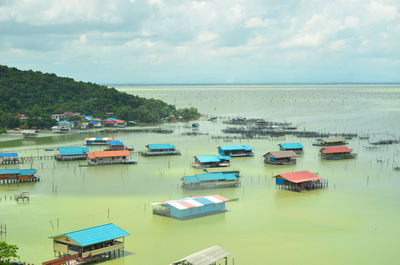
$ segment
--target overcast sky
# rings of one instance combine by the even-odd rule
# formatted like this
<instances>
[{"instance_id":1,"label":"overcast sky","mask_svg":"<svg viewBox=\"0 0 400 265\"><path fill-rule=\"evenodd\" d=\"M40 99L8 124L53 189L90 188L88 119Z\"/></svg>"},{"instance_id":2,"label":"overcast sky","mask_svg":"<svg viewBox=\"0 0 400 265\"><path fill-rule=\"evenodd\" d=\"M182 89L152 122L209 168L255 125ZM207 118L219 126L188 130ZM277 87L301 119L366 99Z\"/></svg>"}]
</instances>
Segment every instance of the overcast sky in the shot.
<instances>
[{"instance_id":1,"label":"overcast sky","mask_svg":"<svg viewBox=\"0 0 400 265\"><path fill-rule=\"evenodd\" d=\"M378 82L400 82L400 0L326 0L318 1L284 0L208 0L202 1L182 0L0 0L0 64L54 73L79 80L104 83L227 83Z\"/></svg>"}]
</instances>

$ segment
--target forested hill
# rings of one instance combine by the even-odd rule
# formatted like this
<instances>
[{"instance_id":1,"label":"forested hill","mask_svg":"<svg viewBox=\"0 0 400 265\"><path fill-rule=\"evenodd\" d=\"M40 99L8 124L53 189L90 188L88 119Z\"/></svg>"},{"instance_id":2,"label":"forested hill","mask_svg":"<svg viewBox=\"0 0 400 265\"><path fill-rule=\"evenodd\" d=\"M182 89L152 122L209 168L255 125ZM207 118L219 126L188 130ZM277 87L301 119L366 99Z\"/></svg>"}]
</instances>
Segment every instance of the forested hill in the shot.
<instances>
[{"instance_id":1,"label":"forested hill","mask_svg":"<svg viewBox=\"0 0 400 265\"><path fill-rule=\"evenodd\" d=\"M74 81L72 78L58 77L57 75L31 71L23 71L5 66L0 66L0 115L6 113L14 115L20 113L27 115L46 118L53 113L62 113L68 111L81 113L98 117L104 117L105 113L113 112L116 118L142 122L158 122L160 118L172 115L184 116L184 118L195 118L198 114L196 109L191 109L177 110L174 105L170 105L160 100L151 99L147 99L117 91L116 89L91 83Z\"/></svg>"}]
</instances>

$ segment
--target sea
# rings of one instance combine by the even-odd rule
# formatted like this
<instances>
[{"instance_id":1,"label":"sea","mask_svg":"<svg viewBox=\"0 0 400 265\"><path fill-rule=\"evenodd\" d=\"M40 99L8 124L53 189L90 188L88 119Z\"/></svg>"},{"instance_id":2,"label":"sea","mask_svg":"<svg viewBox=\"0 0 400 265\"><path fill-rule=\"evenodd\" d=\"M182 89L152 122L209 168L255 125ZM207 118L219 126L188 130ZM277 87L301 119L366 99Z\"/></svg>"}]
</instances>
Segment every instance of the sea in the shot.
<instances>
[{"instance_id":1,"label":"sea","mask_svg":"<svg viewBox=\"0 0 400 265\"><path fill-rule=\"evenodd\" d=\"M400 139L400 84L314 84L310 85L174 85L164 86L132 85L114 86L117 90L142 97L160 99L179 108L196 107L203 116L197 121L200 125L196 130L200 135L182 135L194 131L191 122L165 123L155 127L174 131L169 134L121 131L109 134L89 130L87 134L73 133L62 135L43 133L40 137L23 139L19 134L0 135L0 152L18 152L20 156L52 156L59 146L82 146L86 137L113 137L142 152L147 144L167 143L176 145L182 156L142 157L135 153L136 165L85 166L85 161L62 162L51 159L38 159L17 166L21 168L37 168L41 182L7 185L0 185L0 224L7 225L7 234L0 235L0 239L18 245L21 261L36 264L54 258L51 236L112 222L131 234L125 238L125 256L102 263L109 265L135 264L150 265L169 264L199 250L218 245L230 253L228 265L297 264L301 265L372 264L399 264L398 250L400 243L400 171L393 170L400 165L400 144L379 145L373 150L371 143L381 140ZM278 122L290 122L300 130L334 133L355 133L369 139L351 138L348 145L359 156L356 160L322 161L318 155L319 147L311 145L316 139L290 136L261 139L235 139L231 141L213 138L217 136L228 136L221 131L229 125L222 122L239 117L257 118ZM253 147L256 156L247 158L233 158L230 167L241 171L241 187L234 188L188 191L180 188L182 176L198 174L201 170L190 167L195 155L217 155L217 146L227 144L245 144ZM153 215L151 203L187 197L214 194L240 199L226 204L228 212L184 221ZM273 175L302 170L309 170L329 180L328 188L297 193L276 188ZM266 152L279 150L278 143L302 142L305 151L295 165L281 166L265 165L262 158ZM21 192L30 192L30 202L18 202L9 198ZM208 121L209 116L217 116L215 121ZM104 147L95 147L90 150L100 151ZM0 168L16 168L14 164Z\"/></svg>"}]
</instances>

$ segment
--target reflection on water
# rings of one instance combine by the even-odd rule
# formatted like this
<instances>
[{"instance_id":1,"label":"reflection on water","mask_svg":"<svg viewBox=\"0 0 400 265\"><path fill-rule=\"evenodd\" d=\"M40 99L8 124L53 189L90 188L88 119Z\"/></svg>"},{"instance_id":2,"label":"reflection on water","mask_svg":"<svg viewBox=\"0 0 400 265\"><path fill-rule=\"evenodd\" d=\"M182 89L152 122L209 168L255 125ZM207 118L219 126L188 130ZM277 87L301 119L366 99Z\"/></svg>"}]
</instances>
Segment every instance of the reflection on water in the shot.
<instances>
[{"instance_id":1,"label":"reflection on water","mask_svg":"<svg viewBox=\"0 0 400 265\"><path fill-rule=\"evenodd\" d=\"M132 234L126 240L126 250L133 254L104 264L166 264L197 251L217 244L231 253L237 264L395 264L400 235L398 224L400 220L400 196L397 189L400 183L399 173L392 170L393 165L399 164L399 145L381 146L376 150L365 150L368 140L351 139L348 146L360 155L357 160L339 161L319 161L318 147L312 146L313 139L299 139L291 137L273 139L234 140L231 144L250 144L255 150L255 158L236 158L232 160L232 168L240 168L242 187L214 190L183 191L180 187L180 177L202 172L190 167L194 155L216 154L218 145L226 142L212 139L211 135L219 135L225 126L221 120L211 122L200 120L200 131L209 135L195 136L180 136L182 132L191 131L190 122L164 126L176 129L174 134L119 133L112 136L128 145L135 145L137 151L145 149L144 145L151 143L170 143L176 145L183 155L170 157L137 157L138 165L119 165L96 167L78 167L86 161L59 162L51 159L34 161L31 165L39 170L42 182L0 186L0 223L7 224L7 242L20 245L19 255L25 260L37 264L52 257L52 245L49 236L109 222L113 222ZM293 121L302 128L367 133L374 137L399 134L399 113L388 109L398 107L400 88L395 86L381 87L375 86L332 86L325 88L314 86L283 86L290 89L280 89L276 87L252 86L250 90L244 87L225 87L216 89L212 87L138 88L123 88L123 90L143 96L163 99L180 107L195 106L203 113L211 115L261 117L268 119ZM217 193L229 198L239 198L238 201L227 203L228 212L220 214L184 221L153 215L150 203L164 200ZM1 151L18 151L21 156L54 154L43 149L82 144L87 135L51 136L26 140L17 139L0 143ZM329 179L329 188L300 193L276 189L272 176L280 173L307 169ZM305 146L305 154L297 159L296 165L282 167L263 164L263 154L277 149L280 142L299 142ZM10 196L23 191L31 193L31 202L23 204L8 200ZM109 136L90 132L90 136ZM30 164L22 164L21 168L30 167Z\"/></svg>"}]
</instances>

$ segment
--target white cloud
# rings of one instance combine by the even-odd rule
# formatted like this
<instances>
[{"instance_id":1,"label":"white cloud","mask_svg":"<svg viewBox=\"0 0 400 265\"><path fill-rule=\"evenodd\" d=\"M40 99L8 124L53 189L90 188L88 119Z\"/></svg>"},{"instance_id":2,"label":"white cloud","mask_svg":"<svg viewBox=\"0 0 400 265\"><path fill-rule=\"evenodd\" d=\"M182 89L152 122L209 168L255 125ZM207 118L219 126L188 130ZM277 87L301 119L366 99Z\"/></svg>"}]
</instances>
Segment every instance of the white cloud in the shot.
<instances>
[{"instance_id":1,"label":"white cloud","mask_svg":"<svg viewBox=\"0 0 400 265\"><path fill-rule=\"evenodd\" d=\"M272 24L272 20L270 19L263 19L260 17L253 17L249 19L245 22L245 27L248 28L268 27L269 26Z\"/></svg>"}]
</instances>

